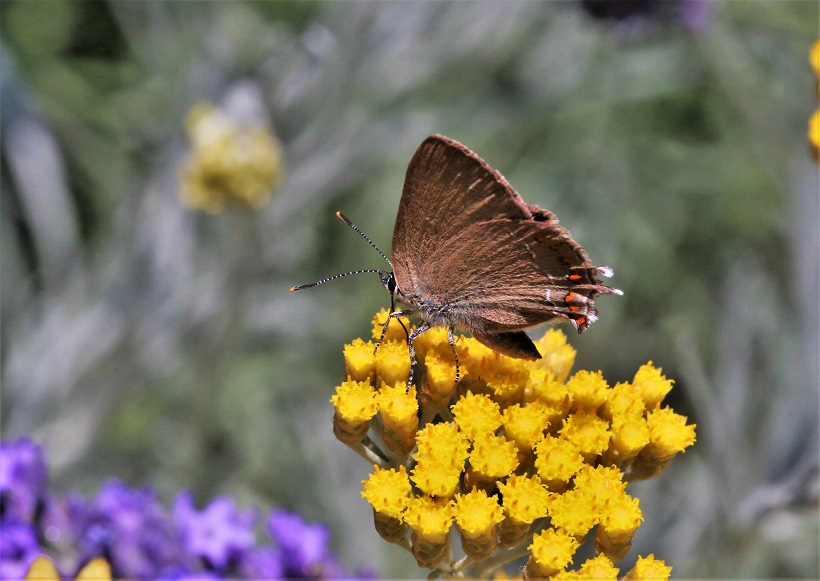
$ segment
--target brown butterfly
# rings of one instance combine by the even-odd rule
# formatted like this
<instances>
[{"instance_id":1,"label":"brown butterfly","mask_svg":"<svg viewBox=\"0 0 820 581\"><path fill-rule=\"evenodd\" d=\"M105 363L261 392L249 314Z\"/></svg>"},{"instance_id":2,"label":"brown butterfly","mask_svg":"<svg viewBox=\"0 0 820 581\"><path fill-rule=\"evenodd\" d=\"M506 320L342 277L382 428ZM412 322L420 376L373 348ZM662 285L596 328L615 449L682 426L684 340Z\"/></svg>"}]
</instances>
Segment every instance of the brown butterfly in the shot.
<instances>
[{"instance_id":1,"label":"brown butterfly","mask_svg":"<svg viewBox=\"0 0 820 581\"><path fill-rule=\"evenodd\" d=\"M601 284L597 276L612 276L610 267L592 265L584 249L571 238L552 213L524 202L503 176L465 146L440 135L430 136L420 145L409 164L393 234L391 260L379 251L394 271L364 270L345 273L292 289L308 288L340 277L361 272L378 272L386 289L407 308L393 311L383 327L385 332L390 319L403 315L418 315L423 323L407 336L411 358L415 364L413 339L436 324L448 326L450 345L454 345L453 328L467 329L478 342L511 357L533 360L542 357L524 330L542 323L570 320L581 334L598 317L594 299L600 294L623 294L618 290ZM379 250L352 222L339 213L337 215Z\"/></svg>"}]
</instances>

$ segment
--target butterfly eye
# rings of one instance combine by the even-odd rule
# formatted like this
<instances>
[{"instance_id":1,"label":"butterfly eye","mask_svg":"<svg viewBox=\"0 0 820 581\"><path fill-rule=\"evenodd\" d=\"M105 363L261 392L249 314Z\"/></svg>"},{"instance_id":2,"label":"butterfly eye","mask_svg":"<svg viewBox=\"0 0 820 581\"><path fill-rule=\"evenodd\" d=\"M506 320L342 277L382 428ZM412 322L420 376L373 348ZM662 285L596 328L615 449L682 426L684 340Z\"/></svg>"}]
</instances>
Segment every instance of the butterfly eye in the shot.
<instances>
[{"instance_id":1,"label":"butterfly eye","mask_svg":"<svg viewBox=\"0 0 820 581\"><path fill-rule=\"evenodd\" d=\"M391 272L382 278L383 285L388 291L391 295L396 293L398 287L397 286L393 272Z\"/></svg>"}]
</instances>

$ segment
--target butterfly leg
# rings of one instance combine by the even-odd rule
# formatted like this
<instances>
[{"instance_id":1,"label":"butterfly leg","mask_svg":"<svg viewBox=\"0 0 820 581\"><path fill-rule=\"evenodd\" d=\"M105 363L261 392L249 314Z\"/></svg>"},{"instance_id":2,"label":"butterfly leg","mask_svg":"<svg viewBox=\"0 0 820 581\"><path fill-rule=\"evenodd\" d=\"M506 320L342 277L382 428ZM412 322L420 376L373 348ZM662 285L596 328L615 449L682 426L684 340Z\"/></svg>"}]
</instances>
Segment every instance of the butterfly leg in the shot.
<instances>
[{"instance_id":1,"label":"butterfly leg","mask_svg":"<svg viewBox=\"0 0 820 581\"><path fill-rule=\"evenodd\" d=\"M451 325L448 329L448 342L451 347L452 348L455 360L455 369L456 373L455 378L455 383L458 383L460 379L460 371L458 353L455 346L455 342L453 332L453 328Z\"/></svg>"},{"instance_id":2,"label":"butterfly leg","mask_svg":"<svg viewBox=\"0 0 820 581\"><path fill-rule=\"evenodd\" d=\"M374 355L382 343L386 334L391 318L397 318L404 329L404 324L399 317L407 316L413 313L414 311L405 309L405 310L391 312L388 316L383 326L380 338L379 338L374 349ZM407 330L405 327L405 333Z\"/></svg>"},{"instance_id":3,"label":"butterfly leg","mask_svg":"<svg viewBox=\"0 0 820 581\"><path fill-rule=\"evenodd\" d=\"M415 350L413 342L419 335L431 328L431 326L428 322L424 322L407 337L408 345L411 362L411 366L407 384L407 390L409 390L413 382L414 372L416 364Z\"/></svg>"}]
</instances>

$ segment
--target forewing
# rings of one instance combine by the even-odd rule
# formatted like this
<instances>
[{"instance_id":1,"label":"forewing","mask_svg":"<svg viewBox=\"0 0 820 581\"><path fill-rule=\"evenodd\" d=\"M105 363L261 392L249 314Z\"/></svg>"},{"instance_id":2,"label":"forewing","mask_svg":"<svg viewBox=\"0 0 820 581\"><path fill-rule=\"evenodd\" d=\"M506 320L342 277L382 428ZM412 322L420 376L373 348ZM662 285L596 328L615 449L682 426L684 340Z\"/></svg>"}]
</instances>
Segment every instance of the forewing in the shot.
<instances>
[{"instance_id":1,"label":"forewing","mask_svg":"<svg viewBox=\"0 0 820 581\"><path fill-rule=\"evenodd\" d=\"M533 218L529 208L501 174L493 169L469 149L455 141L439 135L434 135L427 138L418 148L409 164L394 229L391 256L397 281L405 290L414 283L418 269L440 251L447 241L474 224L494 219L529 220Z\"/></svg>"}]
</instances>

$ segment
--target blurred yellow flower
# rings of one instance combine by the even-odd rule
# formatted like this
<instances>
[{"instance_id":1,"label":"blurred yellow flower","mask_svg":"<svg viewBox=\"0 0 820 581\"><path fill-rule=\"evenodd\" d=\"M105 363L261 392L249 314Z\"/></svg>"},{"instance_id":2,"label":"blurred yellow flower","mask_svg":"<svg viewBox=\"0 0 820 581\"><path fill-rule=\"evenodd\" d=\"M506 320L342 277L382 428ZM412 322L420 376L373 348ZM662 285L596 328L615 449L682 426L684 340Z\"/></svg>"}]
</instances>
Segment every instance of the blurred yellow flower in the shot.
<instances>
[{"instance_id":1,"label":"blurred yellow flower","mask_svg":"<svg viewBox=\"0 0 820 581\"><path fill-rule=\"evenodd\" d=\"M200 103L191 108L186 118L185 124L192 150L180 171L181 197L183 204L190 208L211 213L220 213L230 201L255 209L261 207L269 201L272 189L280 182L283 172L281 146L269 128L263 125L243 126L209 103Z\"/></svg>"}]
</instances>

